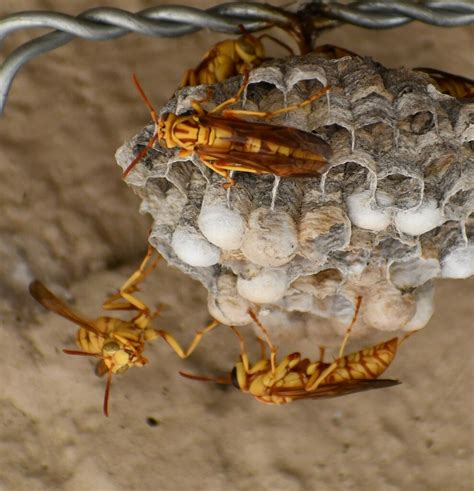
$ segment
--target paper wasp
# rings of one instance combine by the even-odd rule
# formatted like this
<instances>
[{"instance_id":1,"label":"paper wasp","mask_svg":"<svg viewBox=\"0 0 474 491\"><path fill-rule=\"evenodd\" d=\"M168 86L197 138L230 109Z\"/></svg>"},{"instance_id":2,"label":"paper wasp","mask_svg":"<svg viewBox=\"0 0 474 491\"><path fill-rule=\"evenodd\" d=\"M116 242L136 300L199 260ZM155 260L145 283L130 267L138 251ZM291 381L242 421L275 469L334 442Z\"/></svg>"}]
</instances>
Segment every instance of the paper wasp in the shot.
<instances>
[{"instance_id":1,"label":"paper wasp","mask_svg":"<svg viewBox=\"0 0 474 491\"><path fill-rule=\"evenodd\" d=\"M221 82L235 75L241 75L258 66L267 59L265 55L265 49L261 39L265 37L269 38L288 49L292 55L293 53L290 48L278 40L266 34L256 37L249 33L245 33L236 39L229 39L219 42L206 53L196 68L187 70L183 77L180 87L191 86Z\"/></svg>"},{"instance_id":2,"label":"paper wasp","mask_svg":"<svg viewBox=\"0 0 474 491\"><path fill-rule=\"evenodd\" d=\"M337 358L331 363L323 362L324 349L321 349L320 360L313 362L303 358L296 352L285 357L281 362L277 362L277 349L272 343L266 328L262 325L253 311L248 312L262 331L271 352L270 358L266 355L265 342L259 338L262 352L260 360L252 365L246 351L243 337L235 327L231 327L240 340L240 360L234 367L229 376L222 378L213 378L180 372L182 376L193 379L233 385L241 391L252 395L260 402L270 404L284 404L303 399L314 399L336 397L357 392L387 387L399 384L398 380L378 379L394 359L399 345L409 334L400 339L396 338L344 356L344 349L360 309L361 298L359 298L356 305L354 317L346 332Z\"/></svg>"},{"instance_id":3,"label":"paper wasp","mask_svg":"<svg viewBox=\"0 0 474 491\"><path fill-rule=\"evenodd\" d=\"M242 75L257 67L270 58L265 56L265 49L261 39L266 38L279 45L293 55L294 51L285 43L266 33L257 37L245 31L244 26L239 26L243 34L236 39L227 39L216 44L205 54L196 68L187 70L183 77L180 87L191 86L221 82L233 76ZM300 25L294 19L291 24L279 27L287 33L291 35L298 45L301 54L308 52L308 48L303 38Z\"/></svg>"},{"instance_id":4,"label":"paper wasp","mask_svg":"<svg viewBox=\"0 0 474 491\"><path fill-rule=\"evenodd\" d=\"M159 311L152 312L143 302L133 295L138 289L138 284L156 267L160 256L148 266L153 254L153 248L149 246L147 253L140 266L127 280L117 293L108 298L103 305L104 310L125 311L131 311L136 313L129 321L115 317L103 316L93 320L88 319L72 309L56 296L38 280L33 281L29 287L30 294L44 307L80 326L76 336L76 342L80 350L63 349L66 354L95 357L99 359L96 369L97 374L101 376L108 374L103 404L103 412L107 417L109 413L108 407L111 383L113 374L120 374L132 367L141 367L148 363L148 359L143 356L146 342L150 341L158 337L162 337L182 359L191 354L199 343L204 334L218 325L217 321L211 322L206 328L197 332L188 350L184 351L176 340L166 331L154 329L151 325L152 320L158 315Z\"/></svg>"},{"instance_id":5,"label":"paper wasp","mask_svg":"<svg viewBox=\"0 0 474 491\"><path fill-rule=\"evenodd\" d=\"M221 103L210 112L206 112L198 101L192 101L193 113L179 116L172 113L159 117L134 75L134 83L150 111L155 127L155 133L146 146L128 166L123 175L125 178L157 140L165 148L179 148L179 155L185 157L194 153L198 155L202 163L220 175L226 178L227 182L224 187L230 187L235 183L230 175L231 171L247 172L258 174L271 174L284 177L305 177L322 173L332 153L331 147L318 136L298 129L261 123L245 121L238 119L245 116L266 119L303 107L322 97L331 87L325 86L303 101L272 112L237 110L225 109L238 101L248 83L248 74L245 73L243 82L236 96Z\"/></svg>"},{"instance_id":6,"label":"paper wasp","mask_svg":"<svg viewBox=\"0 0 474 491\"><path fill-rule=\"evenodd\" d=\"M439 91L443 93L459 99L467 99L474 98L474 80L458 75L451 74L440 70L429 68L418 68L413 69L427 74L435 81L435 85Z\"/></svg>"}]
</instances>

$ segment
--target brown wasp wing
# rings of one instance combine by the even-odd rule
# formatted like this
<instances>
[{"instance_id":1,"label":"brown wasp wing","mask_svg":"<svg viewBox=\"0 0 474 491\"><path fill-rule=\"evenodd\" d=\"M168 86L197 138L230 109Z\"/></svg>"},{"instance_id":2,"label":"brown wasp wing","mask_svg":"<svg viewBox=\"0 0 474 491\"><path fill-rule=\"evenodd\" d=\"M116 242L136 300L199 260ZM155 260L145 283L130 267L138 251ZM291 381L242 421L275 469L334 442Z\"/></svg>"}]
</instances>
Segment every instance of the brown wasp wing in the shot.
<instances>
[{"instance_id":1,"label":"brown wasp wing","mask_svg":"<svg viewBox=\"0 0 474 491\"><path fill-rule=\"evenodd\" d=\"M332 155L332 150L329 144L315 134L294 128L282 126L278 126L265 123L253 122L232 118L226 118L207 114L199 117L199 120L202 125L209 128L214 127L221 128L231 133L230 141L241 144L245 144L249 138L255 139L256 138L278 145L306 150L312 153L321 155L323 160L328 160ZM262 148L261 152L266 151Z\"/></svg>"},{"instance_id":2,"label":"brown wasp wing","mask_svg":"<svg viewBox=\"0 0 474 491\"><path fill-rule=\"evenodd\" d=\"M229 163L229 166L217 163L215 168L237 170L241 169L242 172L252 172L258 174L272 174L283 177L309 177L323 172L326 168L326 161L311 161L280 155L271 155L259 153L235 151L221 152L221 153L214 151L212 147L200 147L197 150L198 154L214 158Z\"/></svg>"},{"instance_id":3,"label":"brown wasp wing","mask_svg":"<svg viewBox=\"0 0 474 491\"><path fill-rule=\"evenodd\" d=\"M423 67L417 67L412 70L426 73L439 84L440 91L447 94L460 99L469 98L474 98L474 80L468 78L463 76L448 73L441 70Z\"/></svg>"},{"instance_id":4,"label":"brown wasp wing","mask_svg":"<svg viewBox=\"0 0 474 491\"><path fill-rule=\"evenodd\" d=\"M318 399L338 397L364 391L389 387L400 384L401 382L397 380L387 379L360 379L362 380L354 379L335 384L320 385L315 392L307 391L302 387L293 389L277 388L273 389L271 393L277 395L291 398L295 400L308 399Z\"/></svg>"},{"instance_id":5,"label":"brown wasp wing","mask_svg":"<svg viewBox=\"0 0 474 491\"><path fill-rule=\"evenodd\" d=\"M61 300L52 293L44 284L37 280L34 280L29 286L29 291L32 297L37 301L45 308L67 319L89 331L101 337L104 335L94 326L93 322L84 318L73 310Z\"/></svg>"}]
</instances>

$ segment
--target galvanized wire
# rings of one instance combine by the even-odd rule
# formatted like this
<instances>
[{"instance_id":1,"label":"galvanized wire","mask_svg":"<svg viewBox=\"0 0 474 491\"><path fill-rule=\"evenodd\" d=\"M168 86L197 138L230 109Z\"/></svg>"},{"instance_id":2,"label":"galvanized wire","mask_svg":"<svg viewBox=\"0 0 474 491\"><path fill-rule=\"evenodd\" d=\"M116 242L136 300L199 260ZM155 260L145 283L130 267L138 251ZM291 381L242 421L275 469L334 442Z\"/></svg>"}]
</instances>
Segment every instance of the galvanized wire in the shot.
<instances>
[{"instance_id":1,"label":"galvanized wire","mask_svg":"<svg viewBox=\"0 0 474 491\"><path fill-rule=\"evenodd\" d=\"M313 10L320 15L322 14L334 19L368 28L389 28L401 26L415 20L440 27L455 27L469 24L474 22L474 2L470 0L459 1L455 0L429 0L421 2L398 0L387 1L377 0L359 0L347 6L337 2L311 5L308 9L308 14Z\"/></svg>"},{"instance_id":2,"label":"galvanized wire","mask_svg":"<svg viewBox=\"0 0 474 491\"><path fill-rule=\"evenodd\" d=\"M297 3L297 8L288 12L268 5L245 2L233 2L216 6L206 10L177 5L154 7L135 13L115 8L96 8L88 10L75 17L56 12L44 11L29 11L13 14L0 20L0 42L11 33L17 30L37 27L56 29L51 33L38 37L20 46L7 56L0 68L0 115L4 108L13 79L22 66L35 57L64 45L76 37L97 41L115 39L130 33L159 37L178 37L206 28L216 32L239 33L241 24L249 32L265 29L271 25L288 25L293 19L294 12L302 16L316 16L369 28L391 28L416 20L438 26L450 27L464 25L474 22L474 2L470 0L437 0L417 1L393 0L389 2L377 0L359 0L346 5L328 0L308 0Z\"/></svg>"}]
</instances>

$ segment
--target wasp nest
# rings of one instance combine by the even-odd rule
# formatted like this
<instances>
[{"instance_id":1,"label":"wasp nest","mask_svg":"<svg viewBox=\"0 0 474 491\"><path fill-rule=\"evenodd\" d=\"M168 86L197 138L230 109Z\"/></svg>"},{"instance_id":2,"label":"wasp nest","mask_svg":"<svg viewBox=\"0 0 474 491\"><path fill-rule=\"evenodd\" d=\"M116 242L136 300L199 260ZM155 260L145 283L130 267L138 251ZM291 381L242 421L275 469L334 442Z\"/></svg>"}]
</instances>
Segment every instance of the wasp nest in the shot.
<instances>
[{"instance_id":1,"label":"wasp nest","mask_svg":"<svg viewBox=\"0 0 474 491\"><path fill-rule=\"evenodd\" d=\"M343 330L353 314L357 296L364 297L356 330L362 336L370 330L389 331L420 329L427 323L433 311L433 278L466 278L474 272L474 168L473 163L474 105L437 92L426 74L403 69L388 69L369 59L354 57L328 61L314 54L272 61L252 71L244 95L234 107L252 110L271 111L306 99L320 87L331 85L325 96L307 106L280 115L268 122L316 133L331 146L333 154L324 173L310 178L276 178L271 175L235 173L236 185L225 191L223 178L205 167L196 154L185 158L157 144L130 174L126 181L142 199L141 212L151 214L154 220L150 241L169 262L200 281L209 291L209 310L214 317L226 324L249 324L248 308L255 309L277 337L298 328L312 329L321 343L331 343ZM180 90L161 112L181 114L192 111L191 102L206 97L208 85ZM117 151L117 161L124 170L153 134L155 125L149 126ZM212 100L203 104L207 110L237 93L240 77L212 86Z\"/></svg>"}]
</instances>

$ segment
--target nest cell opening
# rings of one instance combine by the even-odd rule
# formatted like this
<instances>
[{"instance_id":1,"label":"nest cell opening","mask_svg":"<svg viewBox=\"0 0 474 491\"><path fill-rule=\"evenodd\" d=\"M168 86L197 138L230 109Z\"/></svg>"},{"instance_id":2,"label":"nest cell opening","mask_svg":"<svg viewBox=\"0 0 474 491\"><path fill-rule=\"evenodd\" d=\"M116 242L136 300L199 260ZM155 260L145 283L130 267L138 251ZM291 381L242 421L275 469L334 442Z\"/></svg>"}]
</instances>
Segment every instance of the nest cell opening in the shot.
<instances>
[{"instance_id":1,"label":"nest cell opening","mask_svg":"<svg viewBox=\"0 0 474 491\"><path fill-rule=\"evenodd\" d=\"M422 186L419 180L402 174L391 174L378 180L375 196L375 200L378 206L382 208L393 207L401 209L408 209L416 206L420 203L422 196Z\"/></svg>"}]
</instances>

